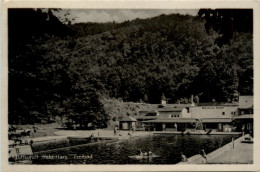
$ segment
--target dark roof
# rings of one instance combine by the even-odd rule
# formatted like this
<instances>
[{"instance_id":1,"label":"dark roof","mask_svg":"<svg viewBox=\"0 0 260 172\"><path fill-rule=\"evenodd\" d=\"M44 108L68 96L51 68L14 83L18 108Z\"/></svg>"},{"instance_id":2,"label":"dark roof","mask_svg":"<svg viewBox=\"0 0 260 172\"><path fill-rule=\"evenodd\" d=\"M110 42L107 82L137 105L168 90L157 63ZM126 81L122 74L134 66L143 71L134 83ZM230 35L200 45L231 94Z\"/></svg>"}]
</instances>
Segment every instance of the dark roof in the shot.
<instances>
[{"instance_id":1,"label":"dark roof","mask_svg":"<svg viewBox=\"0 0 260 172\"><path fill-rule=\"evenodd\" d=\"M237 117L234 118L236 119L253 119L253 114L244 114L246 115L241 115Z\"/></svg>"},{"instance_id":2,"label":"dark roof","mask_svg":"<svg viewBox=\"0 0 260 172\"><path fill-rule=\"evenodd\" d=\"M169 107L165 107L163 108L157 108L156 110L159 112L181 112L184 108L181 107L177 108Z\"/></svg>"},{"instance_id":3,"label":"dark roof","mask_svg":"<svg viewBox=\"0 0 260 172\"><path fill-rule=\"evenodd\" d=\"M196 119L194 118L169 118L167 119L158 119L146 121L143 122L145 123L192 123L196 122Z\"/></svg>"},{"instance_id":4,"label":"dark roof","mask_svg":"<svg viewBox=\"0 0 260 172\"><path fill-rule=\"evenodd\" d=\"M156 113L159 112L154 109L147 112L148 113Z\"/></svg>"},{"instance_id":5,"label":"dark roof","mask_svg":"<svg viewBox=\"0 0 260 172\"><path fill-rule=\"evenodd\" d=\"M158 108L155 110L148 112L147 111L147 114L143 115L142 115L138 117L137 118L137 119L142 120L154 119L161 118L159 119L166 118L168 119L169 118L170 113L171 115L181 115L181 110L182 112L183 108L167 108L163 107L165 108ZM159 112L159 114L158 116L146 115L148 114L151 113L156 113ZM160 113L161 112L171 112L166 114L164 114Z\"/></svg>"},{"instance_id":6,"label":"dark roof","mask_svg":"<svg viewBox=\"0 0 260 172\"><path fill-rule=\"evenodd\" d=\"M119 121L126 122L133 122L138 121L136 119L130 116L126 116L128 117L124 117Z\"/></svg>"},{"instance_id":7,"label":"dark roof","mask_svg":"<svg viewBox=\"0 0 260 172\"><path fill-rule=\"evenodd\" d=\"M228 118L203 118L201 119L202 123L228 123L232 122L232 119Z\"/></svg>"},{"instance_id":8,"label":"dark roof","mask_svg":"<svg viewBox=\"0 0 260 172\"><path fill-rule=\"evenodd\" d=\"M148 110L140 110L139 113L141 112L144 113L148 112Z\"/></svg>"},{"instance_id":9,"label":"dark roof","mask_svg":"<svg viewBox=\"0 0 260 172\"><path fill-rule=\"evenodd\" d=\"M159 117L157 116L145 116L141 115L143 116L136 117L136 119L141 120L149 120L156 119Z\"/></svg>"},{"instance_id":10,"label":"dark roof","mask_svg":"<svg viewBox=\"0 0 260 172\"><path fill-rule=\"evenodd\" d=\"M138 112L146 113L144 112L149 113L166 112L180 112L186 107L164 107L162 108L156 108L152 110L148 111L141 110Z\"/></svg>"}]
</instances>

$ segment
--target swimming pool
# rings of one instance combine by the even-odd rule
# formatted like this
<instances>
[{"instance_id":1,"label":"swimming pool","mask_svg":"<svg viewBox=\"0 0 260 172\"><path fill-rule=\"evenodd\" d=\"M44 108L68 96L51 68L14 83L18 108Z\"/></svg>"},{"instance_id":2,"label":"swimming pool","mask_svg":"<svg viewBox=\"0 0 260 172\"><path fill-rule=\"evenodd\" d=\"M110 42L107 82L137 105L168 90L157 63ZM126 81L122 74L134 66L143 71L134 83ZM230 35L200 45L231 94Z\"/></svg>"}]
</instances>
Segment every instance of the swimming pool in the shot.
<instances>
[{"instance_id":1,"label":"swimming pool","mask_svg":"<svg viewBox=\"0 0 260 172\"><path fill-rule=\"evenodd\" d=\"M180 153L182 152L188 157L198 154L201 149L204 149L207 154L226 144L232 141L232 137L237 138L240 136L220 135L185 135L161 134L159 135L153 135L142 137L131 138L126 140L122 140L114 142L108 143L99 142L94 144L85 145L62 149L50 151L46 153L39 154L39 158L33 160L32 163L35 164L175 164L181 161ZM152 151L154 154L159 155L159 157L142 159L137 159L129 158L129 156L140 154L139 153L140 148L144 152Z\"/></svg>"}]
</instances>

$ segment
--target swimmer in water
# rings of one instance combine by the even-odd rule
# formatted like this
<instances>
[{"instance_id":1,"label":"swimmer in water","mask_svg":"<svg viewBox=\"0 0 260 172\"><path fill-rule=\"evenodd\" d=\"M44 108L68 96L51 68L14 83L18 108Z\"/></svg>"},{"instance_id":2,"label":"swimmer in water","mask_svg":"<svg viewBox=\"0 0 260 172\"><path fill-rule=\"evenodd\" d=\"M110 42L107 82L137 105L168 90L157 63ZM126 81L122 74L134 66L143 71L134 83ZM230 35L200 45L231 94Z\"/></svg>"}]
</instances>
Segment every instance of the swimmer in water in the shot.
<instances>
[{"instance_id":1,"label":"swimmer in water","mask_svg":"<svg viewBox=\"0 0 260 172\"><path fill-rule=\"evenodd\" d=\"M140 152L139 156L147 156L149 154L146 152L143 153L140 148Z\"/></svg>"}]
</instances>

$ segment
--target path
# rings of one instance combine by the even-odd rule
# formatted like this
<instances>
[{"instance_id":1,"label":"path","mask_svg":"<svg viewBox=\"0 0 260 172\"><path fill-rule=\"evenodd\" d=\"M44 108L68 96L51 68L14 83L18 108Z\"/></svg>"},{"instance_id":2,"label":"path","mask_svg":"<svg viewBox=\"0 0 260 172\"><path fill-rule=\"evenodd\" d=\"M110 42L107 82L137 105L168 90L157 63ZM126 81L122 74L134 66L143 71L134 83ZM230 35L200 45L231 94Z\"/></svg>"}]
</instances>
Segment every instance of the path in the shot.
<instances>
[{"instance_id":1,"label":"path","mask_svg":"<svg viewBox=\"0 0 260 172\"><path fill-rule=\"evenodd\" d=\"M253 144L245 143L238 143L235 147L235 148L229 150L216 157L211 160L208 161L208 163L221 164L246 164L253 163Z\"/></svg>"},{"instance_id":2,"label":"path","mask_svg":"<svg viewBox=\"0 0 260 172\"><path fill-rule=\"evenodd\" d=\"M202 156L198 154L188 158L188 162L181 162L178 164L188 164L186 163L195 164L206 164L204 163L213 164L252 164L253 162L253 144L247 143L241 143L241 141L245 140L246 137L249 137L249 135L244 135L234 141L234 144L231 142L216 150L212 152L207 155L207 163L205 160Z\"/></svg>"},{"instance_id":3,"label":"path","mask_svg":"<svg viewBox=\"0 0 260 172\"><path fill-rule=\"evenodd\" d=\"M21 138L22 142L23 142L23 144L26 139L29 144L32 139L33 143L41 142L50 141L64 139L68 137L64 136L44 136L46 137L42 137L30 138L32 137ZM9 140L9 146L13 145L14 143L14 141L13 140Z\"/></svg>"}]
</instances>

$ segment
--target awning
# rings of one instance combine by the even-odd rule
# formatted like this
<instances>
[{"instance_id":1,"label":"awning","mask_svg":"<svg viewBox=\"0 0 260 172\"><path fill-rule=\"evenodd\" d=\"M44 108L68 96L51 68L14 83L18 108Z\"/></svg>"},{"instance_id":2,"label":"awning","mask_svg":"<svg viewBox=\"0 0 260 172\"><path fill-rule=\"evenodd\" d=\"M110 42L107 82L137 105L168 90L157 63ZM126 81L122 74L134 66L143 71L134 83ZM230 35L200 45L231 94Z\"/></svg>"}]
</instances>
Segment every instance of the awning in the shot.
<instances>
[{"instance_id":1,"label":"awning","mask_svg":"<svg viewBox=\"0 0 260 172\"><path fill-rule=\"evenodd\" d=\"M236 120L237 119L253 119L253 114L244 114L246 115L241 115L237 117L233 118Z\"/></svg>"},{"instance_id":2,"label":"awning","mask_svg":"<svg viewBox=\"0 0 260 172\"><path fill-rule=\"evenodd\" d=\"M194 123L196 122L196 118L166 118L164 119L159 119L143 121L145 123ZM202 121L200 122L205 123L231 123L232 121L232 119L228 118L205 118L200 120Z\"/></svg>"},{"instance_id":3,"label":"awning","mask_svg":"<svg viewBox=\"0 0 260 172\"><path fill-rule=\"evenodd\" d=\"M196 119L194 118L170 118L168 119L157 119L153 120L143 121L145 123L195 123L196 121Z\"/></svg>"},{"instance_id":4,"label":"awning","mask_svg":"<svg viewBox=\"0 0 260 172\"><path fill-rule=\"evenodd\" d=\"M203 123L231 123L232 121L232 119L228 118L202 118L201 121Z\"/></svg>"},{"instance_id":5,"label":"awning","mask_svg":"<svg viewBox=\"0 0 260 172\"><path fill-rule=\"evenodd\" d=\"M159 118L156 116L139 116L141 117L136 117L137 120L153 120Z\"/></svg>"}]
</instances>

